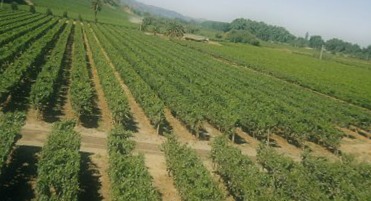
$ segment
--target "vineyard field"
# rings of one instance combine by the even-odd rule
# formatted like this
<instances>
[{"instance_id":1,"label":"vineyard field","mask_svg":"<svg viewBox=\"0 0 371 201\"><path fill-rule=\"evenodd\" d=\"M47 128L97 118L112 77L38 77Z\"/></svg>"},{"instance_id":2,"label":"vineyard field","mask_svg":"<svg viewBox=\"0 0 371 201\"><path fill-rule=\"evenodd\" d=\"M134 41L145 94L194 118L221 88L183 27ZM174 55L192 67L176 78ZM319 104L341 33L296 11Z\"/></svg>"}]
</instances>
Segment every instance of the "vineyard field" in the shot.
<instances>
[{"instance_id":1,"label":"vineyard field","mask_svg":"<svg viewBox=\"0 0 371 201\"><path fill-rule=\"evenodd\" d=\"M339 63L334 60L326 60L320 61L316 58L306 55L299 54L294 51L271 48L262 48L258 47L234 44L229 44L221 46L207 46L189 42L181 42L180 44L210 54L217 58L225 59L225 60L282 79L330 96L333 96L341 100L352 103L359 106L371 109L371 87L371 83L369 78L371 75L371 69L363 64L341 60ZM367 66L371 65L368 62Z\"/></svg>"},{"instance_id":2,"label":"vineyard field","mask_svg":"<svg viewBox=\"0 0 371 201\"><path fill-rule=\"evenodd\" d=\"M135 14L124 12L106 1L96 23L88 0L58 1L33 0L37 13L28 12L28 5L19 5L19 11L12 11L8 3L0 11L0 197L5 200L197 200L371 200L369 189L371 185L371 94L370 69L366 61L337 57L321 60L309 56L314 50L287 48L278 44L259 47L229 43L197 43L155 34L144 33L127 20ZM53 15L44 14L47 7L54 11ZM64 11L68 11L68 17L64 16Z\"/></svg>"}]
</instances>

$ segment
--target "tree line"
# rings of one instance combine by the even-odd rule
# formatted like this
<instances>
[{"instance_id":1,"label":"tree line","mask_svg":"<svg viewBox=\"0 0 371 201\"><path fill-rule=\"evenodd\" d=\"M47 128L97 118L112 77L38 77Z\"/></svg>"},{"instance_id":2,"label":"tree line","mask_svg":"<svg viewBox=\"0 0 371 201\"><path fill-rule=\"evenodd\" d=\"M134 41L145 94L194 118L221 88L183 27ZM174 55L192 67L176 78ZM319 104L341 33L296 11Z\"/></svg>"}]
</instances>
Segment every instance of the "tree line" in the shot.
<instances>
[{"instance_id":1,"label":"tree line","mask_svg":"<svg viewBox=\"0 0 371 201\"><path fill-rule=\"evenodd\" d=\"M369 60L371 53L371 44L367 47L363 48L358 45L335 38L326 41L319 35L315 35L309 36L309 33L306 33L305 37L297 37L283 27L270 25L263 22L259 22L248 19L240 18L236 19L229 23L228 22L208 21L199 22L193 21L186 21L182 19L171 19L162 17L154 16L148 13L134 12L144 17L141 26L141 31L152 32L155 34L162 34L174 37L182 37L184 33L199 34L204 30L216 31L214 38L216 40L227 41L237 43L245 43L257 46L259 46L262 41L284 43L297 47L309 47L315 49L320 49L323 47L328 51L334 54L344 54L363 59Z\"/></svg>"},{"instance_id":2,"label":"tree line","mask_svg":"<svg viewBox=\"0 0 371 201\"><path fill-rule=\"evenodd\" d=\"M328 51L334 54L344 54L353 56L359 58L369 60L371 55L371 44L367 47L362 48L357 44L350 43L337 38L333 38L326 41L319 35L309 36L309 33L306 33L305 37L297 37L292 34L283 27L269 25L263 22L258 22L251 20L242 18L238 18L230 23L211 21L206 21L201 23L202 27L215 30L224 33L226 39L232 42L238 42L249 43L255 45L260 43L254 41L255 38L264 41L269 41L287 43L297 47L308 47L316 49L321 49L323 47ZM220 32L217 37L222 38Z\"/></svg>"},{"instance_id":3,"label":"tree line","mask_svg":"<svg viewBox=\"0 0 371 201\"><path fill-rule=\"evenodd\" d=\"M324 47L325 49L333 54L344 54L353 56L359 58L368 60L370 59L371 51L371 45L367 46L369 47L362 48L357 44L353 44L349 42L347 42L337 38L333 38L326 41L320 36L318 35L313 35L315 36L311 36L309 39L301 38L297 38L294 44L297 45L301 47L309 47L317 49ZM297 42L300 41L299 43Z\"/></svg>"}]
</instances>

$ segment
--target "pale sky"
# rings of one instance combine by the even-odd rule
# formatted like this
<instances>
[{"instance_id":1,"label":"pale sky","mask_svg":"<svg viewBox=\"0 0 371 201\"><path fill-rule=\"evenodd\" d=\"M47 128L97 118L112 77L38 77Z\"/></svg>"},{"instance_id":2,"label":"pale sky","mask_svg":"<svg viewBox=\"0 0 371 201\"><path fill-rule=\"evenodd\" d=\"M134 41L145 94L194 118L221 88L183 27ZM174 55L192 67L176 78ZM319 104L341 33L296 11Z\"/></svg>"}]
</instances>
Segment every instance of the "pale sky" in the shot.
<instances>
[{"instance_id":1,"label":"pale sky","mask_svg":"<svg viewBox=\"0 0 371 201\"><path fill-rule=\"evenodd\" d=\"M258 21L263 21L269 24L286 27L285 28L295 35L304 37L307 31L311 35L320 35L326 40L334 37L339 38L352 43L357 43L363 47L371 45L371 0L186 0L182 1L170 0L137 0L144 3L176 11L186 16L211 20L230 22L234 19L242 17Z\"/></svg>"}]
</instances>

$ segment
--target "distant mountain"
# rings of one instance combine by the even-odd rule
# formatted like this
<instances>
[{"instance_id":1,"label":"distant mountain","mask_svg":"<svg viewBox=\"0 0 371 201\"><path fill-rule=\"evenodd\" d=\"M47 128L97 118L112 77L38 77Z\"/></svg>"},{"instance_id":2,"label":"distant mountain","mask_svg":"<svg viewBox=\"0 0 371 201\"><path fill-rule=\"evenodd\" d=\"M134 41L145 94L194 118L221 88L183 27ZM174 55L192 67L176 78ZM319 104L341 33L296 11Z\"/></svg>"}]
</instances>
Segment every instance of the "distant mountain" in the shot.
<instances>
[{"instance_id":1,"label":"distant mountain","mask_svg":"<svg viewBox=\"0 0 371 201\"><path fill-rule=\"evenodd\" d=\"M137 11L139 11L143 13L149 13L153 15L158 16L174 19L176 18L188 21L192 20L192 18L188 17L174 11L169 10L162 8L142 3L135 0L121 0L121 3Z\"/></svg>"}]
</instances>

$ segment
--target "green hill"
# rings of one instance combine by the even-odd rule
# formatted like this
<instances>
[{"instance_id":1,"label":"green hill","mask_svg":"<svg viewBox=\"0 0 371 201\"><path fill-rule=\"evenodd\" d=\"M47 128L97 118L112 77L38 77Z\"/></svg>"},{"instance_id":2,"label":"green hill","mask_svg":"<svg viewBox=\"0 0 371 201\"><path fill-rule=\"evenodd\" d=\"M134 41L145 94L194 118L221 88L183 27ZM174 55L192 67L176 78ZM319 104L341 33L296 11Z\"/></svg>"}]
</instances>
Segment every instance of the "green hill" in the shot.
<instances>
[{"instance_id":1,"label":"green hill","mask_svg":"<svg viewBox=\"0 0 371 201\"><path fill-rule=\"evenodd\" d=\"M77 19L80 14L83 20L94 21L94 15L93 11L91 7L91 0L65 0L61 1L39 0L31 0L27 2L20 0L16 2L19 4L19 8L23 10L29 10L29 3L33 3L36 7L36 11L41 13L45 13L47 8L51 9L54 15L58 16L62 16L66 10L69 18ZM105 1L102 10L98 14L98 18L99 22L106 23L122 25L129 25L128 20L128 14L123 11L122 7L114 3L107 3L111 1ZM11 1L5 1L4 7L9 7Z\"/></svg>"}]
</instances>

